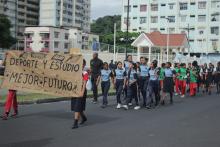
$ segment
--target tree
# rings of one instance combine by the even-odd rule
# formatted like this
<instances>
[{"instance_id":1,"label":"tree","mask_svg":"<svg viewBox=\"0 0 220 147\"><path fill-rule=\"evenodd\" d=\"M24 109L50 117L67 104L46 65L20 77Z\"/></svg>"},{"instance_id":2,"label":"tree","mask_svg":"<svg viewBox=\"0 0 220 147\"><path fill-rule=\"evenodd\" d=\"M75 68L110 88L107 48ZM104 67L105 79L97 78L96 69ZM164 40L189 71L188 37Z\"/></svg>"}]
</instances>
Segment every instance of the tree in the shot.
<instances>
[{"instance_id":1,"label":"tree","mask_svg":"<svg viewBox=\"0 0 220 147\"><path fill-rule=\"evenodd\" d=\"M12 37L10 32L11 24L7 17L4 15L0 15L0 48L9 48L11 46L16 43L16 39Z\"/></svg>"},{"instance_id":2,"label":"tree","mask_svg":"<svg viewBox=\"0 0 220 147\"><path fill-rule=\"evenodd\" d=\"M119 15L115 15L113 16L106 16L99 18L91 24L91 32L99 35L110 34L112 34L114 31L114 23L118 24L117 25L117 30L120 30L121 24L121 16Z\"/></svg>"},{"instance_id":3,"label":"tree","mask_svg":"<svg viewBox=\"0 0 220 147\"><path fill-rule=\"evenodd\" d=\"M103 43L109 44L113 45L114 43L114 23L118 24L117 25L117 29L116 27L117 33L116 38L117 46L126 47L127 45L126 39L127 39L126 32L124 32L120 31L121 27L121 16L119 15L116 15L112 16L107 16L99 18L91 24L91 32L96 34L100 35L100 42ZM139 33L129 33L128 36L128 42L129 46L127 47L131 48L130 44L133 42L134 38L137 38L139 35Z\"/></svg>"}]
</instances>

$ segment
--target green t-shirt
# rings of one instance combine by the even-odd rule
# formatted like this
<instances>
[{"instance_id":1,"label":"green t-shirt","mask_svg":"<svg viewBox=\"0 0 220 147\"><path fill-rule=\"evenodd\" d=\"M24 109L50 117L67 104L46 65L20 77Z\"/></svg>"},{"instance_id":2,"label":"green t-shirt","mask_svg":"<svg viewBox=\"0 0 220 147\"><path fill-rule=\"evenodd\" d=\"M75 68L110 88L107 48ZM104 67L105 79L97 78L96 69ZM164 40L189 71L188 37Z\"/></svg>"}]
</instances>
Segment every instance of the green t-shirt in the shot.
<instances>
[{"instance_id":1,"label":"green t-shirt","mask_svg":"<svg viewBox=\"0 0 220 147\"><path fill-rule=\"evenodd\" d=\"M185 68L180 68L179 72L180 74L180 78L178 79L182 80L186 80L187 78L187 69Z\"/></svg>"},{"instance_id":2,"label":"green t-shirt","mask_svg":"<svg viewBox=\"0 0 220 147\"><path fill-rule=\"evenodd\" d=\"M178 74L180 70L180 69L176 67L175 69L175 73ZM175 77L178 79L180 79L180 76Z\"/></svg>"},{"instance_id":3,"label":"green t-shirt","mask_svg":"<svg viewBox=\"0 0 220 147\"><path fill-rule=\"evenodd\" d=\"M196 71L193 71L191 68L190 73L190 82L195 83L197 82Z\"/></svg>"},{"instance_id":4,"label":"green t-shirt","mask_svg":"<svg viewBox=\"0 0 220 147\"><path fill-rule=\"evenodd\" d=\"M162 68L160 69L159 80L164 80L165 76L165 68Z\"/></svg>"}]
</instances>

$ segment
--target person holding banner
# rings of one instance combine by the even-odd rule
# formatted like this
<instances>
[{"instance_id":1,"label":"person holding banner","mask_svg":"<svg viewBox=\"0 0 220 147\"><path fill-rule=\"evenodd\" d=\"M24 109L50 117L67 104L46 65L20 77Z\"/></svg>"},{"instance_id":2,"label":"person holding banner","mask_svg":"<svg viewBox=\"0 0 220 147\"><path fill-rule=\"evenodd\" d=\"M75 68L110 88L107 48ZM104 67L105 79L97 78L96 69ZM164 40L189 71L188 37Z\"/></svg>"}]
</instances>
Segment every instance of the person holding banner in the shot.
<instances>
[{"instance_id":1,"label":"person holding banner","mask_svg":"<svg viewBox=\"0 0 220 147\"><path fill-rule=\"evenodd\" d=\"M16 92L15 90L9 90L8 93L5 105L4 111L4 115L2 117L3 120L7 120L12 106L13 106L14 112L15 113L10 116L12 117L16 117L18 114L18 106Z\"/></svg>"},{"instance_id":2,"label":"person holding banner","mask_svg":"<svg viewBox=\"0 0 220 147\"><path fill-rule=\"evenodd\" d=\"M85 123L87 121L87 117L86 117L84 112L86 107L86 99L87 95L86 84L89 78L89 74L88 73L85 69L86 63L85 58L83 61L83 70L82 77L83 81L82 86L80 97L81 98L72 98L71 101L71 110L74 111L74 123L72 127L72 129L74 129L78 128L78 122L81 116L81 121L80 123L81 125Z\"/></svg>"}]
</instances>

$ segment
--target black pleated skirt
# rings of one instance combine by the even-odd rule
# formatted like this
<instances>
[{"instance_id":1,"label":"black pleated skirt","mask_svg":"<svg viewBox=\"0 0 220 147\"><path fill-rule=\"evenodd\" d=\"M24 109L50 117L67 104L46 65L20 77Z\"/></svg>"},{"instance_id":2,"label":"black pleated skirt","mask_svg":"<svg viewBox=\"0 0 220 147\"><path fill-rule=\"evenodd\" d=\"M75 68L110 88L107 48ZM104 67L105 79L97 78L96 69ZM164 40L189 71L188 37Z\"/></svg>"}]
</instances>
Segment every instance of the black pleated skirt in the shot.
<instances>
[{"instance_id":1,"label":"black pleated skirt","mask_svg":"<svg viewBox=\"0 0 220 147\"><path fill-rule=\"evenodd\" d=\"M174 82L172 77L165 77L163 84L164 84L163 87L163 92L170 93L170 92L174 92Z\"/></svg>"},{"instance_id":2,"label":"black pleated skirt","mask_svg":"<svg viewBox=\"0 0 220 147\"><path fill-rule=\"evenodd\" d=\"M83 97L81 98L72 98L71 101L71 110L75 112L81 112L85 111L86 107L86 102L87 92L85 92Z\"/></svg>"}]
</instances>

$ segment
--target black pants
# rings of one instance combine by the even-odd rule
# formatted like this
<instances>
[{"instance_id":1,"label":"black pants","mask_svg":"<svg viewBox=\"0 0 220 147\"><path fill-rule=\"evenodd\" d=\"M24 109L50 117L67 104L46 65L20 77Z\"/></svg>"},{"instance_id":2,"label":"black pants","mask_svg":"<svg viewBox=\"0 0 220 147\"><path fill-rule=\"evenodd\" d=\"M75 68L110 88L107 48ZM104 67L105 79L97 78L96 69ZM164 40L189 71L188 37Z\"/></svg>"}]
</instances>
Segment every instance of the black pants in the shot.
<instances>
[{"instance_id":1,"label":"black pants","mask_svg":"<svg viewBox=\"0 0 220 147\"><path fill-rule=\"evenodd\" d=\"M124 80L122 79L123 80L116 79L116 93L117 103L121 104L121 95L123 90Z\"/></svg>"},{"instance_id":2,"label":"black pants","mask_svg":"<svg viewBox=\"0 0 220 147\"><path fill-rule=\"evenodd\" d=\"M133 98L135 99L136 105L139 105L138 101L137 92L137 85L135 82L134 84L127 86L127 98L126 103L128 103L126 104L131 103Z\"/></svg>"},{"instance_id":3,"label":"black pants","mask_svg":"<svg viewBox=\"0 0 220 147\"><path fill-rule=\"evenodd\" d=\"M159 81L157 80L151 80L149 81L148 90L149 91L148 95L150 102L150 104L153 103L153 92L155 96L155 103L156 101L155 105L158 105L160 100L159 89Z\"/></svg>"},{"instance_id":4,"label":"black pants","mask_svg":"<svg viewBox=\"0 0 220 147\"><path fill-rule=\"evenodd\" d=\"M94 101L97 101L98 97L98 89L96 83L97 83L98 75L94 75L92 74L91 76L92 88L93 93Z\"/></svg>"},{"instance_id":5,"label":"black pants","mask_svg":"<svg viewBox=\"0 0 220 147\"><path fill-rule=\"evenodd\" d=\"M102 93L103 97L103 105L107 105L108 103L108 99L107 101L108 94L110 87L110 81L102 81L101 84Z\"/></svg>"},{"instance_id":6,"label":"black pants","mask_svg":"<svg viewBox=\"0 0 220 147\"><path fill-rule=\"evenodd\" d=\"M140 77L139 82L140 86L138 87L140 87L140 91L142 95L143 99L143 105L146 105L147 95L147 89L149 80L148 77Z\"/></svg>"}]
</instances>

